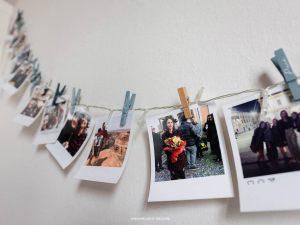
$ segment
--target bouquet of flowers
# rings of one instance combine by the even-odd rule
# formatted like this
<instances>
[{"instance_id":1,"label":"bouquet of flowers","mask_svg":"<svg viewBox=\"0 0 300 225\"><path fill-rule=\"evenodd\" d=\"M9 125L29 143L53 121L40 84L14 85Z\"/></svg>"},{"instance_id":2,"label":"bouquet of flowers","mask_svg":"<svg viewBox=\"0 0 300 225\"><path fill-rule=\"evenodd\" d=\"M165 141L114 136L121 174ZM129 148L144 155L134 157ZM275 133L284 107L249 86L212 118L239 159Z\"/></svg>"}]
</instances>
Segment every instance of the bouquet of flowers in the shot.
<instances>
[{"instance_id":1,"label":"bouquet of flowers","mask_svg":"<svg viewBox=\"0 0 300 225\"><path fill-rule=\"evenodd\" d=\"M182 153L184 150L186 145L186 141L181 140L181 138L176 136L168 138L163 142L169 147L166 147L163 149L164 151L173 150L171 157L172 164L173 163L177 162L178 155Z\"/></svg>"}]
</instances>

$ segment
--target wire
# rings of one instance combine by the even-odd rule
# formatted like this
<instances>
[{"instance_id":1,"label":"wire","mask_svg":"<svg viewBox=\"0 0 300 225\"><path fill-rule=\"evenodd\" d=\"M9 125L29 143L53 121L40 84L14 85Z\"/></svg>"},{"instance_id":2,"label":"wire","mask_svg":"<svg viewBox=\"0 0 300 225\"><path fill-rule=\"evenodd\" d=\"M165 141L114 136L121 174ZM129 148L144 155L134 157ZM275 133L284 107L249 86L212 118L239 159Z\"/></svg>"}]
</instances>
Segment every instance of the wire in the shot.
<instances>
[{"instance_id":1,"label":"wire","mask_svg":"<svg viewBox=\"0 0 300 225\"><path fill-rule=\"evenodd\" d=\"M190 105L195 104L202 104L215 100L217 100L234 96L246 93L261 92L268 91L280 85L285 84L285 81L281 81L264 89L263 88L257 89L251 89L239 92L232 93L216 97L206 100L200 101L200 98L202 94L204 88L202 87L200 90L196 101L189 102ZM142 111L144 112L136 124L140 124L150 110L167 109L175 109L182 108L182 106L180 105L173 105L169 106L154 107L148 108L139 108L131 109L137 111ZM113 112L118 111L124 111L121 109L112 109L105 107L92 105L82 104L78 104L79 106L83 106L87 108L87 110L90 108L94 108L106 110L110 111L108 118L106 122L106 125L108 125L111 116ZM62 98L61 96L59 97L63 99L69 104L72 101ZM49 88L53 94L55 94L53 90L49 87L43 87L45 88ZM296 77L300 79L300 76Z\"/></svg>"}]
</instances>

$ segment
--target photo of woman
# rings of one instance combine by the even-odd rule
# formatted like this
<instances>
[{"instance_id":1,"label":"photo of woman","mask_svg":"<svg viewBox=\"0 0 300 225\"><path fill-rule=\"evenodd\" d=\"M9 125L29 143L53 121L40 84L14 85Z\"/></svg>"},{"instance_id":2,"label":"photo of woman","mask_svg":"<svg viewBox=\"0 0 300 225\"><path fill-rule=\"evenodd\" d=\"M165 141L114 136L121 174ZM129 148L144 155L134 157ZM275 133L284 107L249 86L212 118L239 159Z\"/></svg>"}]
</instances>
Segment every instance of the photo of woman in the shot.
<instances>
[{"instance_id":1,"label":"photo of woman","mask_svg":"<svg viewBox=\"0 0 300 225\"><path fill-rule=\"evenodd\" d=\"M183 152L179 154L176 162L172 164L171 156L174 150L169 149L165 152L167 155L167 165L171 175L171 180L184 179L185 179L185 168L188 164L186 156L184 152ZM166 143L163 141L167 139L175 136L180 137L180 139L184 141L182 134L180 130L176 129L174 122L178 121L171 117L167 117L163 122L163 126L166 128L166 132L162 135L162 139L164 148L167 147Z\"/></svg>"},{"instance_id":2,"label":"photo of woman","mask_svg":"<svg viewBox=\"0 0 300 225\"><path fill-rule=\"evenodd\" d=\"M55 103L57 104L53 105L52 104L45 107L45 111L43 119L43 122L41 127L41 131L47 131L53 130L59 128L63 121L64 114L64 110L66 102L64 100L63 102ZM44 132L42 132L43 135Z\"/></svg>"},{"instance_id":3,"label":"photo of woman","mask_svg":"<svg viewBox=\"0 0 300 225\"><path fill-rule=\"evenodd\" d=\"M45 89L43 93L40 93L40 87L37 87L34 92L31 99L26 107L21 113L23 115L28 116L34 118L39 114L40 110L44 107L45 103L48 98L50 94L50 90L49 89Z\"/></svg>"},{"instance_id":4,"label":"photo of woman","mask_svg":"<svg viewBox=\"0 0 300 225\"><path fill-rule=\"evenodd\" d=\"M86 139L88 135L87 130L89 127L89 123L91 119L91 117L84 113L79 112L75 112L75 113L71 119L67 121L58 138L58 140L61 144L69 153L72 157L75 155L82 145Z\"/></svg>"},{"instance_id":5,"label":"photo of woman","mask_svg":"<svg viewBox=\"0 0 300 225\"><path fill-rule=\"evenodd\" d=\"M15 76L14 74L14 77L9 81L9 85L10 84L16 88L18 89L29 76L33 71L33 66L31 65L26 66L28 67L24 67L19 70Z\"/></svg>"}]
</instances>

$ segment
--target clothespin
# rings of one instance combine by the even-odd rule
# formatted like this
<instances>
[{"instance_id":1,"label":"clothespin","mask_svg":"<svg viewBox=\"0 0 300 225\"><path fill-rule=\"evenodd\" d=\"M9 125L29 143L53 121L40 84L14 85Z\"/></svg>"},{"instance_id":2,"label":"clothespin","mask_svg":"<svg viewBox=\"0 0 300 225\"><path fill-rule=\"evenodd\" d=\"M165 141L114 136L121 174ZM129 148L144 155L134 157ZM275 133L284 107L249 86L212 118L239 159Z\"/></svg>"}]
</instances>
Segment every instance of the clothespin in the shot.
<instances>
[{"instance_id":1,"label":"clothespin","mask_svg":"<svg viewBox=\"0 0 300 225\"><path fill-rule=\"evenodd\" d=\"M275 66L279 71L283 77L289 88L295 101L300 100L300 87L297 81L297 78L292 69L283 50L284 49L280 49L276 51L275 52L275 58L274 56L271 60Z\"/></svg>"},{"instance_id":2,"label":"clothespin","mask_svg":"<svg viewBox=\"0 0 300 225\"><path fill-rule=\"evenodd\" d=\"M180 99L184 114L187 119L193 118L192 117L192 115L189 107L190 103L189 97L187 91L186 87L181 87L183 88L177 88Z\"/></svg>"},{"instance_id":3,"label":"clothespin","mask_svg":"<svg viewBox=\"0 0 300 225\"><path fill-rule=\"evenodd\" d=\"M201 87L199 91L196 99L196 103L199 104L200 104L200 100L204 91L204 87Z\"/></svg>"},{"instance_id":4,"label":"clothespin","mask_svg":"<svg viewBox=\"0 0 300 225\"><path fill-rule=\"evenodd\" d=\"M70 109L70 113L73 114L75 109L75 104L76 106L79 102L81 91L81 89L78 90L77 95L76 94L76 90L77 89L73 88L72 97L71 105Z\"/></svg>"},{"instance_id":5,"label":"clothespin","mask_svg":"<svg viewBox=\"0 0 300 225\"><path fill-rule=\"evenodd\" d=\"M60 83L58 83L56 91L54 95L54 96L53 100L52 105L55 105L57 98L63 95L64 91L65 91L66 85L65 85L61 91L59 91L60 85Z\"/></svg>"},{"instance_id":6,"label":"clothespin","mask_svg":"<svg viewBox=\"0 0 300 225\"><path fill-rule=\"evenodd\" d=\"M137 94L132 94L131 99L130 96L130 91L127 91L126 94L124 103L123 107L121 120L120 122L120 126L125 126L125 125L127 121L128 111L132 109L133 107L136 95Z\"/></svg>"}]
</instances>

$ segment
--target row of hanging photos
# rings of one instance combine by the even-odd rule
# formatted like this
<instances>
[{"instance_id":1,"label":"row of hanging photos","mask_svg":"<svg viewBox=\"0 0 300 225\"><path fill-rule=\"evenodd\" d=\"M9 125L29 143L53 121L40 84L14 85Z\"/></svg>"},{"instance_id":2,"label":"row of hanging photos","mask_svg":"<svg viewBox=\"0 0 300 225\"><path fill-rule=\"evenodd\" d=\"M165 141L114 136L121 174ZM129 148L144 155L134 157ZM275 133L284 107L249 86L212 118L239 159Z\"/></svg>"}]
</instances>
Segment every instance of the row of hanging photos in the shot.
<instances>
[{"instance_id":1,"label":"row of hanging photos","mask_svg":"<svg viewBox=\"0 0 300 225\"><path fill-rule=\"evenodd\" d=\"M300 100L300 88L297 82L297 78L292 70L290 65L282 49L278 49L280 50L275 51L275 56L271 60L278 70L283 77L289 88L295 101ZM120 121L120 126L125 126L126 124L128 115L130 110L133 110L136 94L133 94L130 98L130 92L127 90L125 98ZM188 119L192 118L192 114L190 108L190 99L188 95L186 87L178 88L178 92L181 103L182 109L186 118ZM79 103L81 92L80 88L77 93L74 87L73 89L72 96L71 100L70 113L73 114L75 113L75 106L80 104ZM268 93L271 88L269 87L262 91L263 101L261 109L261 116L263 117L267 114L268 108ZM55 93L54 93L52 105L56 105L55 104L58 98L62 96L67 86L64 86L60 91L60 84L58 83ZM33 60L32 55L24 64L32 64L34 69L33 76L32 78L35 78L39 71L39 64L36 65L37 59ZM17 27L20 28L24 25L22 18L22 12L19 12L16 21ZM51 79L45 79L42 89L47 88L51 90ZM105 123L105 127L109 126L110 119L112 116L113 112L118 110L111 110L107 118ZM205 101L199 102L203 91L202 87L198 97L196 103L205 103ZM145 109L143 115L138 121L139 124L150 109ZM33 82L33 86L37 83Z\"/></svg>"},{"instance_id":2,"label":"row of hanging photos","mask_svg":"<svg viewBox=\"0 0 300 225\"><path fill-rule=\"evenodd\" d=\"M279 49L280 50L275 51L275 56L271 60L280 73L283 77L289 88L295 101L300 100L300 88L297 82L297 78L293 72L285 54L283 50ZM30 79L31 90L40 82L45 83L43 88L49 88L51 83L51 78L46 80L42 79L41 74L39 71L39 67L38 58L34 59L32 53L30 57L26 62L22 62L26 65L32 64L33 68L33 72ZM128 111L133 109L136 94L132 95L130 100L130 92L126 92L124 104L122 112L121 126L125 126ZM179 96L186 119L192 117L189 107L189 99L186 88L179 88L178 91ZM18 11L17 17L15 20L13 29L17 29L19 33L23 27L24 27L25 23L23 19L23 11ZM267 110L268 106L268 96L269 88L262 90L263 101L262 106L262 116L266 115ZM81 88L75 97L75 89L73 89L73 93L71 103L71 113L73 113L75 105L79 103L80 93L81 95ZM63 95L66 86L64 86L63 90L59 91L59 83L56 90L54 95L53 104L54 105L57 98L58 97ZM113 110L110 111L106 125L108 127L110 117L112 116ZM149 110L146 110L141 118L143 118ZM138 123L142 122L140 119Z\"/></svg>"}]
</instances>

